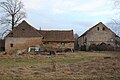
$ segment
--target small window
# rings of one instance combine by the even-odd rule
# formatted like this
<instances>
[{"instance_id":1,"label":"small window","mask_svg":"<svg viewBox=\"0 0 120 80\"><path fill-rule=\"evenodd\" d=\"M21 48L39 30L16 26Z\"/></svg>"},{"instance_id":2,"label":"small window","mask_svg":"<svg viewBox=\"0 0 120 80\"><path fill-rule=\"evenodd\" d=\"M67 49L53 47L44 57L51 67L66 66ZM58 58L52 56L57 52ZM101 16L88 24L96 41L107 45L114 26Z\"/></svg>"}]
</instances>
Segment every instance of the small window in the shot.
<instances>
[{"instance_id":1,"label":"small window","mask_svg":"<svg viewBox=\"0 0 120 80\"><path fill-rule=\"evenodd\" d=\"M87 44L87 38L85 36L84 40L84 44Z\"/></svg>"},{"instance_id":2,"label":"small window","mask_svg":"<svg viewBox=\"0 0 120 80\"><path fill-rule=\"evenodd\" d=\"M85 38L85 43L87 43L87 38Z\"/></svg>"},{"instance_id":3,"label":"small window","mask_svg":"<svg viewBox=\"0 0 120 80\"><path fill-rule=\"evenodd\" d=\"M13 44L11 42L10 47L13 47Z\"/></svg>"},{"instance_id":4,"label":"small window","mask_svg":"<svg viewBox=\"0 0 120 80\"><path fill-rule=\"evenodd\" d=\"M102 30L105 31L105 28L103 26Z\"/></svg>"},{"instance_id":5,"label":"small window","mask_svg":"<svg viewBox=\"0 0 120 80\"><path fill-rule=\"evenodd\" d=\"M13 33L11 33L11 37L13 37Z\"/></svg>"},{"instance_id":6,"label":"small window","mask_svg":"<svg viewBox=\"0 0 120 80\"><path fill-rule=\"evenodd\" d=\"M26 29L22 29L23 33L25 30Z\"/></svg>"},{"instance_id":7,"label":"small window","mask_svg":"<svg viewBox=\"0 0 120 80\"><path fill-rule=\"evenodd\" d=\"M98 32L99 31L99 27L97 27Z\"/></svg>"}]
</instances>

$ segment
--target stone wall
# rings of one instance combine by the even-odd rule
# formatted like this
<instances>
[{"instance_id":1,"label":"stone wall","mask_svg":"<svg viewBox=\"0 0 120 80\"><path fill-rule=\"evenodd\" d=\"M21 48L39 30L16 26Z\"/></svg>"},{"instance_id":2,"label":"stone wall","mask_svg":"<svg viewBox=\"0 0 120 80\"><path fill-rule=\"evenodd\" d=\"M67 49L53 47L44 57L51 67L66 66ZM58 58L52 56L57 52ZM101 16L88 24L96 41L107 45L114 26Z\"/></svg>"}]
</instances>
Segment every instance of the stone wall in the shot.
<instances>
[{"instance_id":1,"label":"stone wall","mask_svg":"<svg viewBox=\"0 0 120 80\"><path fill-rule=\"evenodd\" d=\"M5 40L5 51L7 52L12 51L18 49L16 50L20 50L28 48L28 47L37 45L42 44L42 37L38 37L28 38L13 38L7 37Z\"/></svg>"},{"instance_id":2,"label":"stone wall","mask_svg":"<svg viewBox=\"0 0 120 80\"><path fill-rule=\"evenodd\" d=\"M88 48L91 44L96 44L97 45L102 43L109 44L114 47L115 45L115 34L112 32L110 32L112 31L102 25L99 25L95 27L94 28L87 32L87 34L85 34L78 39L78 41L79 47L83 45L86 45L87 50Z\"/></svg>"},{"instance_id":3,"label":"stone wall","mask_svg":"<svg viewBox=\"0 0 120 80\"><path fill-rule=\"evenodd\" d=\"M54 49L58 50L63 49L69 49L67 48L72 49L74 49L74 42L63 42L65 43L57 42L46 42L45 44L44 42L44 47L49 50L56 50Z\"/></svg>"}]
</instances>

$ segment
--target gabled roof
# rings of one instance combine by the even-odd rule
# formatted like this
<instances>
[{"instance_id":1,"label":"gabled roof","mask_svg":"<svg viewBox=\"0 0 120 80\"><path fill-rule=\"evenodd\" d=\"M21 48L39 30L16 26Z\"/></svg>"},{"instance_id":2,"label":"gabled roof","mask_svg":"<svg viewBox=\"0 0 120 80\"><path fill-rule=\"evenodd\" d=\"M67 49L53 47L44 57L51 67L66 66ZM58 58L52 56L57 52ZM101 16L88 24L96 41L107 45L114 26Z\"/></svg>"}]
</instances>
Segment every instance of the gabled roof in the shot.
<instances>
[{"instance_id":1,"label":"gabled roof","mask_svg":"<svg viewBox=\"0 0 120 80\"><path fill-rule=\"evenodd\" d=\"M74 42L73 31L74 30L60 30L62 31L58 30L39 30L40 34L42 34L44 37L44 41L49 42L47 41L52 42Z\"/></svg>"},{"instance_id":2,"label":"gabled roof","mask_svg":"<svg viewBox=\"0 0 120 80\"><path fill-rule=\"evenodd\" d=\"M33 27L24 20L25 21L23 21L9 33L6 37L15 37L13 38L18 37L41 37L42 36L38 31L38 30Z\"/></svg>"},{"instance_id":3,"label":"gabled roof","mask_svg":"<svg viewBox=\"0 0 120 80\"><path fill-rule=\"evenodd\" d=\"M24 37L22 38L33 37L44 37L44 40L42 41L49 41L54 42L52 41L59 42L57 41L62 42L73 42L74 41L73 30L38 30L33 27L30 25L24 20L25 21L23 21L9 33L6 37L12 37L17 38Z\"/></svg>"},{"instance_id":4,"label":"gabled roof","mask_svg":"<svg viewBox=\"0 0 120 80\"><path fill-rule=\"evenodd\" d=\"M111 31L112 33L116 35L114 32L101 22L99 22L99 23L92 27L80 36L79 38L85 35L94 28L101 24L102 25L107 29Z\"/></svg>"}]
</instances>

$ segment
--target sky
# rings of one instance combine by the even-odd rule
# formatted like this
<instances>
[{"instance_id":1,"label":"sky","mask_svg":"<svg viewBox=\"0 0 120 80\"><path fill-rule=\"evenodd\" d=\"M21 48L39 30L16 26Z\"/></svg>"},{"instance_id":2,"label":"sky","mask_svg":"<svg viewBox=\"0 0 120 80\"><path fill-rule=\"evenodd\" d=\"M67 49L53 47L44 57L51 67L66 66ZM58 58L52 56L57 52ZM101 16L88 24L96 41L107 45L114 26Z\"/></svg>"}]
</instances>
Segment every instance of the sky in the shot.
<instances>
[{"instance_id":1,"label":"sky","mask_svg":"<svg viewBox=\"0 0 120 80\"><path fill-rule=\"evenodd\" d=\"M80 35L93 26L100 22L104 22L102 23L106 24L114 18L116 14L116 9L115 9L113 4L113 0L22 0L22 1L24 4L25 10L27 14L27 16L25 20L29 23L34 27L38 29L47 30L74 30L74 33L78 33L76 34Z\"/></svg>"}]
</instances>

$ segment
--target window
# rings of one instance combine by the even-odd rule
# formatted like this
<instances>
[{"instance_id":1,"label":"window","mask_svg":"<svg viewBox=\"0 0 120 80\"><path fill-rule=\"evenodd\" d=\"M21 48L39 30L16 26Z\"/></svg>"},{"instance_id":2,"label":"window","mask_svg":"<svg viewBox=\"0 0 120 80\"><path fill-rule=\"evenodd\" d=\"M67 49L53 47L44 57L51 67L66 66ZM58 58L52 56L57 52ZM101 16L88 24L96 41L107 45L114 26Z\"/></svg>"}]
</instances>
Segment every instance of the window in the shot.
<instances>
[{"instance_id":1,"label":"window","mask_svg":"<svg viewBox=\"0 0 120 80\"><path fill-rule=\"evenodd\" d=\"M97 27L98 32L99 31L99 27Z\"/></svg>"},{"instance_id":2,"label":"window","mask_svg":"<svg viewBox=\"0 0 120 80\"><path fill-rule=\"evenodd\" d=\"M11 37L13 37L13 33L11 33Z\"/></svg>"},{"instance_id":3,"label":"window","mask_svg":"<svg viewBox=\"0 0 120 80\"><path fill-rule=\"evenodd\" d=\"M102 30L105 31L105 28L103 26Z\"/></svg>"},{"instance_id":4,"label":"window","mask_svg":"<svg viewBox=\"0 0 120 80\"><path fill-rule=\"evenodd\" d=\"M85 43L87 43L87 38L85 38Z\"/></svg>"},{"instance_id":5,"label":"window","mask_svg":"<svg viewBox=\"0 0 120 80\"><path fill-rule=\"evenodd\" d=\"M11 42L10 47L13 47L13 44Z\"/></svg>"},{"instance_id":6,"label":"window","mask_svg":"<svg viewBox=\"0 0 120 80\"><path fill-rule=\"evenodd\" d=\"M22 29L22 32L25 32L25 29Z\"/></svg>"}]
</instances>

